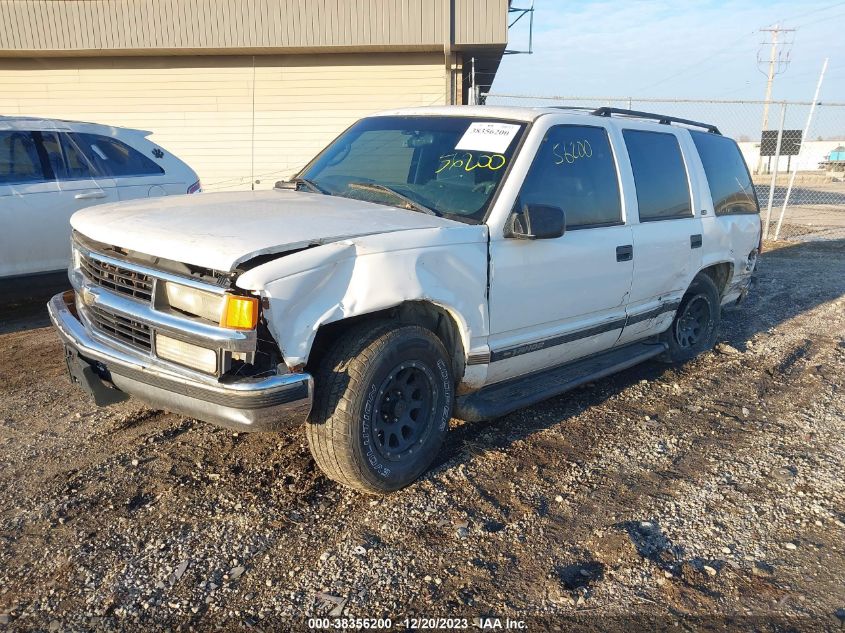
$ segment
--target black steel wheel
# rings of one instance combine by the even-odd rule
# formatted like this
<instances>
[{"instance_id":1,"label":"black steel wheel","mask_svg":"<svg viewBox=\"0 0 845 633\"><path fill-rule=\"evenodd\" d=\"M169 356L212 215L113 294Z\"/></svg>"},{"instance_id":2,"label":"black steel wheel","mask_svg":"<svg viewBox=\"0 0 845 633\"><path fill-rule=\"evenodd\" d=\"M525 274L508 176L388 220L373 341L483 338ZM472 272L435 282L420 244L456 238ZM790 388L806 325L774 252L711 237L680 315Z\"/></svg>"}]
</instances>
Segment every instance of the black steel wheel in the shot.
<instances>
[{"instance_id":1,"label":"black steel wheel","mask_svg":"<svg viewBox=\"0 0 845 633\"><path fill-rule=\"evenodd\" d=\"M707 274L700 274L693 281L682 299L670 328L659 338L667 344L668 349L664 355L665 360L672 362L686 362L704 351L712 348L715 343L721 316L720 307L720 295L712 279Z\"/></svg>"},{"instance_id":2,"label":"black steel wheel","mask_svg":"<svg viewBox=\"0 0 845 633\"><path fill-rule=\"evenodd\" d=\"M694 348L707 332L712 320L712 307L706 297L702 295L698 295L685 305L683 312L674 322L674 335L680 347L685 349Z\"/></svg>"},{"instance_id":3,"label":"black steel wheel","mask_svg":"<svg viewBox=\"0 0 845 633\"><path fill-rule=\"evenodd\" d=\"M316 463L329 478L367 493L381 494L402 488L417 479L433 462L446 435L453 405L454 385L449 356L441 340L431 331L419 326L380 322L357 326L339 338L318 365L315 377L315 402L305 431Z\"/></svg>"},{"instance_id":4,"label":"black steel wheel","mask_svg":"<svg viewBox=\"0 0 845 633\"><path fill-rule=\"evenodd\" d=\"M380 387L373 419L372 431L375 447L382 456L391 461L400 461L413 451L416 446L423 444L430 433L435 413L434 407L435 379L428 368L416 361L402 363L393 369Z\"/></svg>"}]
</instances>

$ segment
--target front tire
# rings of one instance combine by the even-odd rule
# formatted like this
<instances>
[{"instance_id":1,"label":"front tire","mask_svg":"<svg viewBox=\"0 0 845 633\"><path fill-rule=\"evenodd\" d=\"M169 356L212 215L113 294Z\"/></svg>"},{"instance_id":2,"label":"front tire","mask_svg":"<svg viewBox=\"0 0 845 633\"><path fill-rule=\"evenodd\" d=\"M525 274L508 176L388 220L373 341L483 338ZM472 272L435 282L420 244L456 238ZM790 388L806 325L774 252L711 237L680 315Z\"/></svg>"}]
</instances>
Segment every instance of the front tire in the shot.
<instances>
[{"instance_id":1,"label":"front tire","mask_svg":"<svg viewBox=\"0 0 845 633\"><path fill-rule=\"evenodd\" d=\"M666 343L668 348L664 355L665 360L675 363L686 362L714 346L721 317L719 292L709 275L699 274L693 281L682 299L670 328L660 336L660 340Z\"/></svg>"},{"instance_id":2,"label":"front tire","mask_svg":"<svg viewBox=\"0 0 845 633\"><path fill-rule=\"evenodd\" d=\"M316 390L313 409L306 427L306 434L312 454L318 466L328 477L344 485L372 494L382 494L400 489L412 483L431 465L442 445L452 413L454 383L447 351L438 337L424 327L383 322L353 328L339 338L320 362L315 377Z\"/></svg>"}]
</instances>

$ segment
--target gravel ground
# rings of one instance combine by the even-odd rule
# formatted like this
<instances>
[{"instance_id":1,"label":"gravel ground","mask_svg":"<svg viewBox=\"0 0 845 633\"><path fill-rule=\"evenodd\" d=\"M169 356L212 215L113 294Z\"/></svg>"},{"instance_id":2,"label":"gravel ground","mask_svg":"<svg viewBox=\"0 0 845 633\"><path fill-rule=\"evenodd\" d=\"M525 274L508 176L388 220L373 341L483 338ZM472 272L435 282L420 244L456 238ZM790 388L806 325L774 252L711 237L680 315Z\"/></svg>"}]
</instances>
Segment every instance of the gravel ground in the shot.
<instances>
[{"instance_id":1,"label":"gravel ground","mask_svg":"<svg viewBox=\"0 0 845 633\"><path fill-rule=\"evenodd\" d=\"M99 410L65 378L61 348L40 312L19 308L1 315L0 365L0 629L77 630L219 629L302 630L308 616L390 617L396 624L414 616L497 617L525 620L528 630L626 627L674 630L722 625L763 630L840 630L845 620L845 444L845 240L777 247L763 255L757 287L743 308L725 312L719 347L681 368L649 363L492 422L472 425L456 421L437 467L414 486L386 498L365 497L327 481L314 466L300 428L281 435L243 435L132 403Z\"/></svg>"}]
</instances>

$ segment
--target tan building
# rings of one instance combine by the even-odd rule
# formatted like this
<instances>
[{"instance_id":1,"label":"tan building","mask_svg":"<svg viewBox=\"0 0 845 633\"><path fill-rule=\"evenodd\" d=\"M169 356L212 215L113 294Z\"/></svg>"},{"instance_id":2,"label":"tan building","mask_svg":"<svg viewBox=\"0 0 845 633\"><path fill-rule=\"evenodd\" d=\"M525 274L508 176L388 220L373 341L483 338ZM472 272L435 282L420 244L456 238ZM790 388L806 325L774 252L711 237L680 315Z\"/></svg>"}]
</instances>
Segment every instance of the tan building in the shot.
<instances>
[{"instance_id":1,"label":"tan building","mask_svg":"<svg viewBox=\"0 0 845 633\"><path fill-rule=\"evenodd\" d=\"M474 56L480 85L490 85L507 42L507 0L0 0L0 114L73 119L152 130L152 139L180 156L200 174L206 190L265 187L299 169L311 156L359 116L385 108L467 102L470 61Z\"/></svg>"}]
</instances>

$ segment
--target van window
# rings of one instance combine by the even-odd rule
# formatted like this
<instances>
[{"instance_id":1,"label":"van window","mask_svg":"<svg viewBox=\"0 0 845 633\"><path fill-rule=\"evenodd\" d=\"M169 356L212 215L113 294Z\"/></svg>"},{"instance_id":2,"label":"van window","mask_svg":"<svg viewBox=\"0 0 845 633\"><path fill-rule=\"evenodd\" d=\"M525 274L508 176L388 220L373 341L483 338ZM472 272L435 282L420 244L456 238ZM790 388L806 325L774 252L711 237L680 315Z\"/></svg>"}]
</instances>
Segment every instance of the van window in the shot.
<instances>
[{"instance_id":1,"label":"van window","mask_svg":"<svg viewBox=\"0 0 845 633\"><path fill-rule=\"evenodd\" d=\"M692 211L688 179L680 147L675 135L665 133L625 129L623 135L631 163L634 179L641 222L691 217Z\"/></svg>"},{"instance_id":2,"label":"van window","mask_svg":"<svg viewBox=\"0 0 845 633\"><path fill-rule=\"evenodd\" d=\"M0 136L0 184L17 184L45 180L35 143L30 132L22 131L1 131Z\"/></svg>"},{"instance_id":3,"label":"van window","mask_svg":"<svg viewBox=\"0 0 845 633\"><path fill-rule=\"evenodd\" d=\"M731 139L716 134L691 131L691 135L701 159L708 182L716 215L759 213L759 205L748 168L736 143Z\"/></svg>"},{"instance_id":4,"label":"van window","mask_svg":"<svg viewBox=\"0 0 845 633\"><path fill-rule=\"evenodd\" d=\"M116 138L93 134L77 133L69 135L71 142L77 145L87 158L99 171L103 176L110 177L147 176L164 174L164 170L151 159Z\"/></svg>"},{"instance_id":5,"label":"van window","mask_svg":"<svg viewBox=\"0 0 845 633\"><path fill-rule=\"evenodd\" d=\"M622 224L621 201L616 167L606 130L600 127L569 125L558 125L549 129L544 138L523 184L518 201L518 205L541 204L559 207L565 211L567 229L573 229Z\"/></svg>"}]
</instances>

